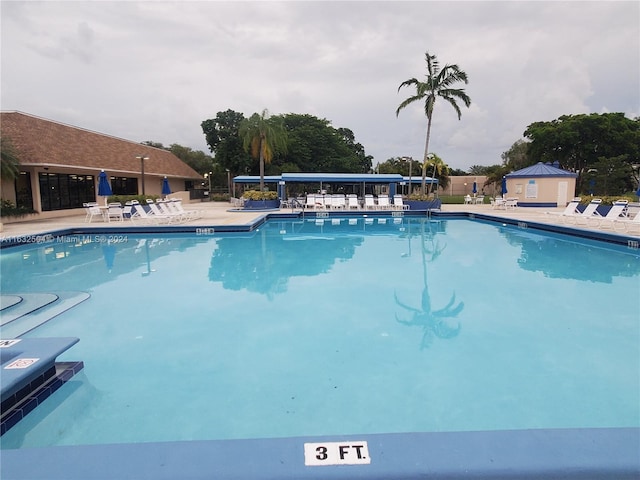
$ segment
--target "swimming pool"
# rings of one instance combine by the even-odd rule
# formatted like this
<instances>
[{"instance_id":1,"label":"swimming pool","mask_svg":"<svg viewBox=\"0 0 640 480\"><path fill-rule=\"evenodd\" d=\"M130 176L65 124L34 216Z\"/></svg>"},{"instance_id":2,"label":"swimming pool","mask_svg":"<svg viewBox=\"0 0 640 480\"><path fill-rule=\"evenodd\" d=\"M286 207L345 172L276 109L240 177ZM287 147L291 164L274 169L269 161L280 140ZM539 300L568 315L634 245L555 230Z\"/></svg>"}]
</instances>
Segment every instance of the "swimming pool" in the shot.
<instances>
[{"instance_id":1,"label":"swimming pool","mask_svg":"<svg viewBox=\"0 0 640 480\"><path fill-rule=\"evenodd\" d=\"M82 340L61 359L83 359L86 369L2 437L4 453L25 452L46 446L256 439L331 438L356 440L375 435L404 434L401 444L415 432L493 432L606 429L627 435L639 427L638 323L637 292L640 271L639 250L489 222L401 217L291 218L265 222L256 230L240 234L127 234L92 238L68 236L43 245L22 246L2 251L2 292L27 293L55 290L91 292L90 298L24 336L77 336Z\"/></svg>"}]
</instances>

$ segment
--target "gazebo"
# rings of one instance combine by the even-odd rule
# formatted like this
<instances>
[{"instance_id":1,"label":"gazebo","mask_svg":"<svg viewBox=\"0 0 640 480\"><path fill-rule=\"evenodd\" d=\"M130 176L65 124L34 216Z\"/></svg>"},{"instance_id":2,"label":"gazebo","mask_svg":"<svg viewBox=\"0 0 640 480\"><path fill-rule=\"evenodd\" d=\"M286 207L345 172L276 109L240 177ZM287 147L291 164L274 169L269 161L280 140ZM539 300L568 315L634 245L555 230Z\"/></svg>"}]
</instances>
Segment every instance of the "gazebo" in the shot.
<instances>
[{"instance_id":1,"label":"gazebo","mask_svg":"<svg viewBox=\"0 0 640 480\"><path fill-rule=\"evenodd\" d=\"M558 162L550 163L538 163L506 175L507 198L517 198L519 207L565 207L575 194L577 174L561 169Z\"/></svg>"}]
</instances>

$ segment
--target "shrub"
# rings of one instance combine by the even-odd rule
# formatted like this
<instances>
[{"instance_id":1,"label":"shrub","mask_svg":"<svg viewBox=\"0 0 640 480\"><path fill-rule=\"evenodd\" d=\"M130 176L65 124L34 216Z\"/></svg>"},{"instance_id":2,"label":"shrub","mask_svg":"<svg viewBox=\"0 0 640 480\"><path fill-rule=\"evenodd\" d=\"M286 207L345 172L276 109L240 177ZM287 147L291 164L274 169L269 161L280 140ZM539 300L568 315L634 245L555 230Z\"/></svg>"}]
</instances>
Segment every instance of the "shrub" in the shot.
<instances>
[{"instance_id":1,"label":"shrub","mask_svg":"<svg viewBox=\"0 0 640 480\"><path fill-rule=\"evenodd\" d=\"M247 200L278 200L278 193L275 191L265 191L249 190L244 192L243 197Z\"/></svg>"},{"instance_id":2,"label":"shrub","mask_svg":"<svg viewBox=\"0 0 640 480\"><path fill-rule=\"evenodd\" d=\"M30 214L37 213L32 209L24 207L17 207L14 203L9 200L2 199L0 203L0 217L19 217Z\"/></svg>"},{"instance_id":3,"label":"shrub","mask_svg":"<svg viewBox=\"0 0 640 480\"><path fill-rule=\"evenodd\" d=\"M110 203L114 203L118 202L124 205L128 202L136 200L141 204L147 204L146 200L149 199L153 200L154 202L160 197L157 195L113 195L108 197L107 201Z\"/></svg>"}]
</instances>

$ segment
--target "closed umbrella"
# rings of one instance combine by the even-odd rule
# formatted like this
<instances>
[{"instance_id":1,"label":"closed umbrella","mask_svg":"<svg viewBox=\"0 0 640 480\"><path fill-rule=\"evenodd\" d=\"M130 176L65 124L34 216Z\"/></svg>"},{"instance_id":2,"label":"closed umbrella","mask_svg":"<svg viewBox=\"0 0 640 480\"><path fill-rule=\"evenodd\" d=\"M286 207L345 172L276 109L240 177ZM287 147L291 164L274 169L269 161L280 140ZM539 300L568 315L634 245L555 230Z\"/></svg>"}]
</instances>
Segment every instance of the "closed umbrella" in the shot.
<instances>
[{"instance_id":1,"label":"closed umbrella","mask_svg":"<svg viewBox=\"0 0 640 480\"><path fill-rule=\"evenodd\" d=\"M98 191L98 195L105 197L105 206L107 202L107 197L113 195L111 188L109 184L107 176L104 170L101 170L99 176Z\"/></svg>"},{"instance_id":2,"label":"closed umbrella","mask_svg":"<svg viewBox=\"0 0 640 480\"><path fill-rule=\"evenodd\" d=\"M636 192L636 194L640 199L640 184L639 182L638 188Z\"/></svg>"},{"instance_id":3,"label":"closed umbrella","mask_svg":"<svg viewBox=\"0 0 640 480\"><path fill-rule=\"evenodd\" d=\"M475 181L473 182L472 193L475 195L477 192L477 182Z\"/></svg>"},{"instance_id":4,"label":"closed umbrella","mask_svg":"<svg viewBox=\"0 0 640 480\"><path fill-rule=\"evenodd\" d=\"M506 177L504 176L503 175L501 189L503 197L504 197L507 192L508 194L506 182Z\"/></svg>"},{"instance_id":5,"label":"closed umbrella","mask_svg":"<svg viewBox=\"0 0 640 480\"><path fill-rule=\"evenodd\" d=\"M169 195L172 193L170 187L167 177L165 176L163 180L161 193L165 196Z\"/></svg>"}]
</instances>

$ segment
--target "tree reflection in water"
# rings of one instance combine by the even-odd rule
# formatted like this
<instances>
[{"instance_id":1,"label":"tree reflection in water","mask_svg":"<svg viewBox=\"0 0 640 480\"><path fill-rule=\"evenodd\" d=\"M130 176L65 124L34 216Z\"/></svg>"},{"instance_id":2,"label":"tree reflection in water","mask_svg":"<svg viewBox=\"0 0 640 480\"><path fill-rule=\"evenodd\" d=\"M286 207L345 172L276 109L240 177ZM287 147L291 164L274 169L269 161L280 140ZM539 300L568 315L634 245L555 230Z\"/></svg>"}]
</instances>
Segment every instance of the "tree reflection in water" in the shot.
<instances>
[{"instance_id":1,"label":"tree reflection in water","mask_svg":"<svg viewBox=\"0 0 640 480\"><path fill-rule=\"evenodd\" d=\"M429 347L435 337L443 339L452 338L458 335L461 328L459 321L454 328L445 319L457 317L464 307L463 301L456 304L456 296L454 291L449 301L442 309L432 310L432 305L428 287L428 272L427 263L435 261L442 253L447 245L441 245L432 229L431 221L423 220L420 226L420 234L423 271L423 287L420 308L415 308L399 300L397 292L393 294L397 305L411 313L410 320L402 319L396 313L396 321L404 325L422 327L423 333L420 348L422 350Z\"/></svg>"}]
</instances>

